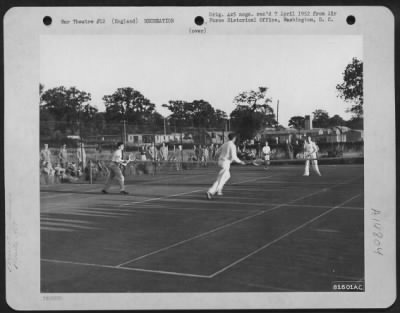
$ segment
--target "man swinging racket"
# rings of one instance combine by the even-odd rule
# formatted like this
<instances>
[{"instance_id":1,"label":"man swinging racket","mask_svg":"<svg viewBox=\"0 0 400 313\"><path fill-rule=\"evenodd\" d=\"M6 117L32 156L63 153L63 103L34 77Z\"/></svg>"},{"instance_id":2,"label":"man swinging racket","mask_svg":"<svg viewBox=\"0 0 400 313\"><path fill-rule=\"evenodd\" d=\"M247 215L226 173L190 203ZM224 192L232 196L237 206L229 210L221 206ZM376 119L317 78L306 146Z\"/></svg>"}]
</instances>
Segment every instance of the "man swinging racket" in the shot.
<instances>
[{"instance_id":1,"label":"man swinging racket","mask_svg":"<svg viewBox=\"0 0 400 313\"><path fill-rule=\"evenodd\" d=\"M209 190L206 193L207 199L211 200L213 195L216 193L219 195L222 195L222 191L225 184L230 178L230 166L232 162L236 162L240 164L245 165L246 163L240 160L237 156L235 143L236 139L236 135L232 133L228 134L229 141L225 143L217 150L216 155L219 155L218 161L218 165L221 169L218 175L216 180Z\"/></svg>"},{"instance_id":2,"label":"man swinging racket","mask_svg":"<svg viewBox=\"0 0 400 313\"><path fill-rule=\"evenodd\" d=\"M124 148L124 144L122 142L118 142L117 144L117 148L113 153L111 161L109 167L110 173L105 184L103 190L102 188L102 193L107 194L110 187L113 179L117 180L120 186L120 193L123 194L129 194L127 193L129 192L125 191L124 181L124 177L121 170L121 166L125 166L130 162L133 160L132 155L130 155L129 160L125 161L122 158L122 152Z\"/></svg>"}]
</instances>

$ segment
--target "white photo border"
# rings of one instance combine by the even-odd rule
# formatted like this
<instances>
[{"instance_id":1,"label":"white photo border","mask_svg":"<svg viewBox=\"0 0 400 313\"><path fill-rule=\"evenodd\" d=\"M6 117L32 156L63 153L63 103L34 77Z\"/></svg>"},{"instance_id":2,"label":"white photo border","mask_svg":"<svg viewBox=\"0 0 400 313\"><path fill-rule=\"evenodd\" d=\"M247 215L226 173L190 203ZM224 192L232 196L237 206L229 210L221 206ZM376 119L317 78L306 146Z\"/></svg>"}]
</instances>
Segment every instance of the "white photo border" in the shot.
<instances>
[{"instance_id":1,"label":"white photo border","mask_svg":"<svg viewBox=\"0 0 400 313\"><path fill-rule=\"evenodd\" d=\"M376 6L362 7L336 7L321 7L325 10L331 8L338 13L337 21L331 24L285 26L271 24L266 27L251 25L218 25L208 26L208 32L205 36L222 34L231 35L247 34L290 35L362 35L364 45L364 146L365 162L364 166L365 192L365 292L359 293L334 292L242 293L176 293L106 293L96 294L88 293L54 294L56 301L48 301L40 291L40 210L39 177L37 167L39 163L39 104L40 35L131 35L131 28L109 25L98 28L82 25L66 27L56 23L51 27L43 26L43 16L52 16L55 22L63 17L87 19L91 18L133 15L138 16L174 16L175 24L156 28L138 24L134 30L142 35L166 34L185 35L195 16L208 14L210 7L95 7L22 7L9 9L4 18L4 47L5 141L6 265L6 295L8 304L16 310L135 309L230 309L381 308L389 307L396 300L396 196L394 46L394 17L391 11L385 7ZM377 243L374 213L378 209L383 236L379 243L384 255L376 253ZM262 7L219 7L214 10L256 11ZM347 15L356 15L357 23L351 27L344 22ZM302 10L313 10L319 7L301 7ZM283 7L268 7L268 9L280 9Z\"/></svg>"}]
</instances>

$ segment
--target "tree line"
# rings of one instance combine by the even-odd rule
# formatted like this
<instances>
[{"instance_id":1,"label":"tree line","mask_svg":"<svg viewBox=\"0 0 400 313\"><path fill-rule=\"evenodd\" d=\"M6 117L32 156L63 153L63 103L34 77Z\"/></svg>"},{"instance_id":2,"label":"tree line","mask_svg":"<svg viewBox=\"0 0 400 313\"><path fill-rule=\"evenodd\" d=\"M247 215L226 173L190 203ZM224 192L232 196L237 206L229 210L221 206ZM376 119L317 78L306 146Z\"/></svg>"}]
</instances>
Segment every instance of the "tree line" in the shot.
<instances>
[{"instance_id":1,"label":"tree line","mask_svg":"<svg viewBox=\"0 0 400 313\"><path fill-rule=\"evenodd\" d=\"M214 108L212 104L202 99L189 101L181 100L171 100L161 105L171 111L170 115L166 118L156 111L156 105L139 91L131 87L118 88L112 95L104 95L102 99L105 106L105 111L101 112L91 104L91 93L72 87L60 86L46 90L41 83L39 87L40 101L40 134L42 138L59 139L69 135L81 135L82 137L101 134L121 134L125 125L127 132L141 133L172 132L182 132L189 129L209 129L224 130L229 125L230 130L240 132L242 139L252 139L261 130L267 128L279 128L273 108L271 107L272 99L267 95L268 87L263 86L256 89L241 92L232 100L235 107L229 117L224 111ZM346 66L343 76L343 82L336 85L337 95L345 101L352 104L348 111L354 115L351 120L345 121L339 115L329 116L328 112L321 110L313 111L313 127L349 126L351 128L362 128L363 114L363 63L354 57L352 62ZM289 121L289 127L300 129L304 128L304 116L293 116Z\"/></svg>"},{"instance_id":2,"label":"tree line","mask_svg":"<svg viewBox=\"0 0 400 313\"><path fill-rule=\"evenodd\" d=\"M39 89L40 97L40 130L42 138L62 138L69 135L80 135L84 136L99 134L120 134L124 124L128 132L142 133L171 132L180 132L192 129L204 129L227 130L228 126L228 115L223 111L215 108L208 102L202 99L190 101L178 100L171 100L162 105L171 112L169 116L165 118L155 110L155 104L140 92L131 87L118 88L114 93L103 97L105 112L100 112L96 107L91 105L91 94L73 87L68 88L64 86L57 87L45 90L44 86L40 85ZM250 138L259 130L268 126L276 126L275 113L270 105L271 99L266 96L267 87L259 87L256 91L252 90L243 92L234 98L233 103L237 106L230 116L229 128L241 131L245 137Z\"/></svg>"}]
</instances>

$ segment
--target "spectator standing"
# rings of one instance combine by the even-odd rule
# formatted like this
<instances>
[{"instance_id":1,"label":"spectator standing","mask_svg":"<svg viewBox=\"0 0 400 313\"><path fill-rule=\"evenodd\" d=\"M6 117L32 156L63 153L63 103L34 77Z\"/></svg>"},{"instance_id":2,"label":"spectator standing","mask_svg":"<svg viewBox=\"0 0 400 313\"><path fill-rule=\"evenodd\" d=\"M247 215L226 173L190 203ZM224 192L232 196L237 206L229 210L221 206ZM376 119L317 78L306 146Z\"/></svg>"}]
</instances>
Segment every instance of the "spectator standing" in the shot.
<instances>
[{"instance_id":1,"label":"spectator standing","mask_svg":"<svg viewBox=\"0 0 400 313\"><path fill-rule=\"evenodd\" d=\"M270 160L271 150L268 144L268 140L267 142L266 140L265 145L262 149L262 152L264 160L264 168L267 170L270 164Z\"/></svg>"},{"instance_id":2,"label":"spectator standing","mask_svg":"<svg viewBox=\"0 0 400 313\"><path fill-rule=\"evenodd\" d=\"M68 155L67 148L66 144L63 144L59 151L59 152L58 156L61 167L66 168L68 164Z\"/></svg>"},{"instance_id":3,"label":"spectator standing","mask_svg":"<svg viewBox=\"0 0 400 313\"><path fill-rule=\"evenodd\" d=\"M49 162L50 164L51 162L51 152L48 148L48 144L44 144L44 150L43 148L40 152L40 160L42 165Z\"/></svg>"},{"instance_id":4,"label":"spectator standing","mask_svg":"<svg viewBox=\"0 0 400 313\"><path fill-rule=\"evenodd\" d=\"M167 147L163 141L161 148L160 149L160 156L162 161L167 161L168 159L168 145Z\"/></svg>"},{"instance_id":5,"label":"spectator standing","mask_svg":"<svg viewBox=\"0 0 400 313\"><path fill-rule=\"evenodd\" d=\"M147 160L146 155L146 151L145 146L141 146L140 149L140 159L141 161L145 161Z\"/></svg>"},{"instance_id":6,"label":"spectator standing","mask_svg":"<svg viewBox=\"0 0 400 313\"><path fill-rule=\"evenodd\" d=\"M209 151L207 146L205 145L202 150L202 156L203 166L206 167L207 167L208 163L209 155Z\"/></svg>"}]
</instances>

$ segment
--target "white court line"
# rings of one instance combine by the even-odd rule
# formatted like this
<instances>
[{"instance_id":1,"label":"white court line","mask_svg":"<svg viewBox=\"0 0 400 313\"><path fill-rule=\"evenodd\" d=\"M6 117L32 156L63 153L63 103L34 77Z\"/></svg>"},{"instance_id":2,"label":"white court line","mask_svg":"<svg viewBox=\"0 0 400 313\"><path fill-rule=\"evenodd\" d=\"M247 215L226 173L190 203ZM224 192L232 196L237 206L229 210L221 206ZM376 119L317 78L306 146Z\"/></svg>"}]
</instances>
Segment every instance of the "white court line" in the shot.
<instances>
[{"instance_id":1,"label":"white court line","mask_svg":"<svg viewBox=\"0 0 400 313\"><path fill-rule=\"evenodd\" d=\"M256 181L261 180L272 177L273 176L275 175L270 175L268 176L250 179L242 181L229 184L230 185L236 185L248 182Z\"/></svg>"},{"instance_id":2,"label":"white court line","mask_svg":"<svg viewBox=\"0 0 400 313\"><path fill-rule=\"evenodd\" d=\"M142 259L160 252L168 250L172 248L183 244L196 239L200 238L217 231L233 225L239 223L243 221L251 218L255 216L260 215L266 212L267 211L260 211L256 213L227 224L225 224L209 231L197 235L171 245L165 247L147 254L141 256L127 261L117 265L119 267ZM271 210L275 208L270 209Z\"/></svg>"},{"instance_id":3,"label":"white court line","mask_svg":"<svg viewBox=\"0 0 400 313\"><path fill-rule=\"evenodd\" d=\"M234 201L225 201L221 199L218 200L218 204L229 205L234 205L258 207L273 206L279 205L280 203L270 202L269 203L267 199L265 203L254 203ZM202 211L202 210L218 212L221 211L236 212L249 212L249 210L241 209L213 209L191 208L168 208L166 207L162 210L195 210ZM287 204L284 206L292 207L296 207L319 208L323 208L328 209L332 207L331 205L321 205L299 204ZM201 203L209 203L209 200L189 199L165 199L165 201L176 202L181 202L188 203L186 202ZM348 206L343 206L339 209L358 210L364 210L364 207ZM242 197L231 197L224 195L222 199L245 199ZM253 198L247 198L250 199L255 199Z\"/></svg>"},{"instance_id":4,"label":"white court line","mask_svg":"<svg viewBox=\"0 0 400 313\"><path fill-rule=\"evenodd\" d=\"M168 250L172 248L186 243L205 236L220 230L231 226L249 219L254 217L271 211L296 201L298 201L333 188L334 187L329 187L331 188L326 188L295 199L288 202L277 205L271 208L266 210L260 211L256 213L227 224L222 225L214 229L208 231L189 238L178 242L160 249L154 251L139 257L129 260L116 266L123 266L130 263L137 261L160 252ZM355 180L354 179L348 180L350 181Z\"/></svg>"},{"instance_id":5,"label":"white court line","mask_svg":"<svg viewBox=\"0 0 400 313\"><path fill-rule=\"evenodd\" d=\"M359 194L355 196L330 209L319 215L306 222L274 240L259 248L255 250L249 254L239 259L225 267L210 275L211 278L216 276L247 259L252 256L266 248L297 231L312 223L318 219L330 213L346 203L351 201L360 196L362 194Z\"/></svg>"},{"instance_id":6,"label":"white court line","mask_svg":"<svg viewBox=\"0 0 400 313\"><path fill-rule=\"evenodd\" d=\"M41 196L41 199L49 199L59 197L65 195L77 194L76 190L66 189L68 190L53 191L55 190L40 190L40 193L49 193L52 195L46 196ZM170 175L172 176L158 179L154 179L142 182L135 184L132 185L134 186L138 186L150 184L156 182L160 182L166 180L177 178L178 177ZM99 191L99 193L93 194L94 195L99 195L101 190L101 186L105 185L104 184L104 183L100 184L91 184L94 185L101 185L95 189L81 190L77 193L83 195L87 192L92 192ZM186 176L184 177L179 177L179 180L185 180L183 179L193 178L193 176ZM205 176L210 175L210 173L206 173L204 174L196 174L196 177L201 176ZM87 184L73 184L76 185L80 185L87 186ZM90 193L88 197L92 196ZM55 192L58 194L54 195L54 193ZM130 183L126 185L130 186ZM50 185L49 188L51 187Z\"/></svg>"},{"instance_id":7,"label":"white court line","mask_svg":"<svg viewBox=\"0 0 400 313\"><path fill-rule=\"evenodd\" d=\"M171 179L173 180L177 178L177 175L170 175L170 176L163 178L150 180L145 182L140 182L139 185L151 183L156 182L160 182L165 180L169 180ZM211 172L207 173L201 174L195 174L195 178L196 177L203 176L207 176L211 174ZM179 180L185 180L183 179L193 178L194 176L185 176L183 177L179 177Z\"/></svg>"},{"instance_id":8,"label":"white court line","mask_svg":"<svg viewBox=\"0 0 400 313\"><path fill-rule=\"evenodd\" d=\"M178 194L161 197L156 198L152 198L142 201L137 201L124 204L123 204L118 207L125 206L132 204L137 204L146 202L159 200L161 199L173 197L188 194L197 192L204 191L202 188L201 190L189 191L191 192L184 193L180 193ZM77 193L75 192L70 192L72 193L66 192L60 192L56 195L43 196L40 198L44 200L48 199L62 196L63 195L69 195ZM274 176L272 175L269 176L242 181L230 184L231 185L235 185L247 182L252 181L262 180ZM82 192L91 192L99 190L98 188L94 189L90 189ZM53 192L51 190L45 191L39 191L45 193L49 193ZM94 196L98 196L98 194L93 194ZM88 195L89 198L92 195ZM65 190L68 191L73 191L71 190ZM191 177L193 176L188 176Z\"/></svg>"},{"instance_id":9,"label":"white court line","mask_svg":"<svg viewBox=\"0 0 400 313\"><path fill-rule=\"evenodd\" d=\"M101 268L113 269L120 270L127 270L131 271L144 272L161 274L179 276L189 277L202 278L210 278L210 276L208 275L202 275L186 273L172 272L168 271L152 270L137 268L125 267L106 265L96 264L92 263L78 262L66 261L51 259L41 259L41 261L46 262L52 263L67 264L74 265L87 266Z\"/></svg>"},{"instance_id":10,"label":"white court line","mask_svg":"<svg viewBox=\"0 0 400 313\"><path fill-rule=\"evenodd\" d=\"M39 198L43 200L64 196L69 196L75 194L86 195L85 199L86 198L96 195L97 197L100 193L99 187L95 189L81 190L76 191L78 190L57 190L58 191L52 190L40 190L40 193L50 193L50 195L44 195ZM99 193L93 194L86 194L95 191L99 191ZM78 199L82 199L82 196L81 198Z\"/></svg>"},{"instance_id":11,"label":"white court line","mask_svg":"<svg viewBox=\"0 0 400 313\"><path fill-rule=\"evenodd\" d=\"M138 204L147 202L160 200L162 199L166 199L179 196L184 195L190 194L202 191L202 192L206 192L205 191L204 189L200 189L192 191L186 192L171 195L160 197L147 199L142 201L136 201L123 204L122 204L118 207L134 204ZM272 175L269 176L256 178L255 179L247 180L235 183L233 184L240 184L246 182L260 180L262 180L274 176Z\"/></svg>"},{"instance_id":12,"label":"white court line","mask_svg":"<svg viewBox=\"0 0 400 313\"><path fill-rule=\"evenodd\" d=\"M123 204L119 205L118 207L126 206L134 204L139 204L148 202L155 201L167 198L175 197L177 196L189 194L198 192L203 191L205 191L202 189L200 190L196 190L188 192L180 193L167 196L160 197L147 199L142 201L136 201Z\"/></svg>"},{"instance_id":13,"label":"white court line","mask_svg":"<svg viewBox=\"0 0 400 313\"><path fill-rule=\"evenodd\" d=\"M269 180L269 181L265 183L270 184L279 184L283 183L292 185L289 187L293 187L292 184L296 186L294 187L298 187L299 185L300 184L305 186L318 185L338 185L345 184L347 183L339 182L308 182L304 180L291 181L283 180ZM299 178L303 178L303 176L299 176Z\"/></svg>"}]
</instances>

